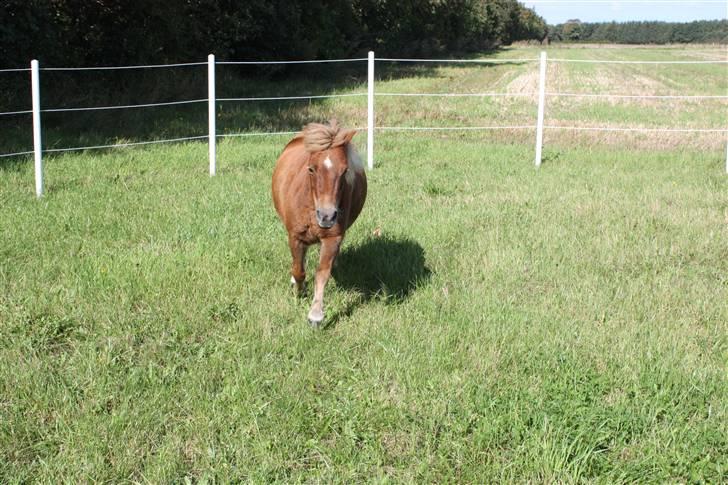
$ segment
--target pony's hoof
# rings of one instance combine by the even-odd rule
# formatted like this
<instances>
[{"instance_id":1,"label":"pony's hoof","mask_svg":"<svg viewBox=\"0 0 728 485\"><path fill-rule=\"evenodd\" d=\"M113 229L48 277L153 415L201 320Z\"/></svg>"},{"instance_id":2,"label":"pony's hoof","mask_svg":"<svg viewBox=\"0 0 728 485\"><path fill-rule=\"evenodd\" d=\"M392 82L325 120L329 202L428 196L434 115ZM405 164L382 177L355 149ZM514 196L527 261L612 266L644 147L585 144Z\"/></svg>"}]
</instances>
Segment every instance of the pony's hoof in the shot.
<instances>
[{"instance_id":1,"label":"pony's hoof","mask_svg":"<svg viewBox=\"0 0 728 485\"><path fill-rule=\"evenodd\" d=\"M300 298L306 296L306 292L305 281L303 281L299 283L294 279L296 278L291 277L291 287L293 288L295 296Z\"/></svg>"},{"instance_id":2,"label":"pony's hoof","mask_svg":"<svg viewBox=\"0 0 728 485\"><path fill-rule=\"evenodd\" d=\"M319 327L321 323L322 323L324 319L324 315L322 311L311 310L308 315L308 320L311 326L315 328Z\"/></svg>"}]
</instances>

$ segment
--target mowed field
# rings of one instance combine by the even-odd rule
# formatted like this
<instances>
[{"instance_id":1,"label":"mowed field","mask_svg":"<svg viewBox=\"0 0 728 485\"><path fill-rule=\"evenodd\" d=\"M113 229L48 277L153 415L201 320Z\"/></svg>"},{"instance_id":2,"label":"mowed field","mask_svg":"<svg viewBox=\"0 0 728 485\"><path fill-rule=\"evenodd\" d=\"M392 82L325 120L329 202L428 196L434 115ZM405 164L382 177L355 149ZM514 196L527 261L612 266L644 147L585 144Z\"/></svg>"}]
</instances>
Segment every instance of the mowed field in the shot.
<instances>
[{"instance_id":1,"label":"mowed field","mask_svg":"<svg viewBox=\"0 0 728 485\"><path fill-rule=\"evenodd\" d=\"M547 129L543 166L534 168L534 130L378 132L367 206L348 234L326 294L326 326L316 331L305 321L310 300L295 298L289 286L290 259L285 236L269 197L270 175L287 136L221 139L217 177L208 177L206 143L191 143L72 153L46 157L46 196L35 199L31 158L0 159L0 482L414 482L722 482L728 473L728 176L725 172L726 134L578 132ZM489 67L470 65L395 66L379 70L379 93L508 92L527 94L516 98L377 98L378 127L533 125L538 64L517 62ZM553 64L549 68L548 92L680 95L728 95L727 65ZM727 100L548 98L547 126L727 128ZM219 113L220 132L286 130L335 116L348 126L365 126L366 98L341 98L317 103L225 104ZM725 59L725 50L715 46L651 48L549 47L551 58L659 60ZM237 95L311 94L332 81L278 81L222 87ZM49 147L104 141L100 123L68 123L88 129L80 139L71 139L68 129L46 134ZM186 132L205 129L203 107L198 111L162 111L158 116ZM171 135L149 111L134 125L156 135ZM502 58L536 58L539 48L517 47L494 54ZM359 79L345 79L340 94L366 91ZM318 251L309 252L309 290ZM354 138L364 154L366 132Z\"/></svg>"}]
</instances>

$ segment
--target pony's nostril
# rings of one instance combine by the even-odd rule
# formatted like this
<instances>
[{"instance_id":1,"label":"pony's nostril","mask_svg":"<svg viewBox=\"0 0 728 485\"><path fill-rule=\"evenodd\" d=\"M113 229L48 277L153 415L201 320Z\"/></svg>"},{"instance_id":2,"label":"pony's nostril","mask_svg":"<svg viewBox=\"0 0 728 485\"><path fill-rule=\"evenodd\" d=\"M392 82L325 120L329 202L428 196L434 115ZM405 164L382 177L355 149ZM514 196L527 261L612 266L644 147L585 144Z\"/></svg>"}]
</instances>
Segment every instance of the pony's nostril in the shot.
<instances>
[{"instance_id":1,"label":"pony's nostril","mask_svg":"<svg viewBox=\"0 0 728 485\"><path fill-rule=\"evenodd\" d=\"M318 221L322 223L331 224L335 223L338 213L337 209L317 209L316 214Z\"/></svg>"}]
</instances>

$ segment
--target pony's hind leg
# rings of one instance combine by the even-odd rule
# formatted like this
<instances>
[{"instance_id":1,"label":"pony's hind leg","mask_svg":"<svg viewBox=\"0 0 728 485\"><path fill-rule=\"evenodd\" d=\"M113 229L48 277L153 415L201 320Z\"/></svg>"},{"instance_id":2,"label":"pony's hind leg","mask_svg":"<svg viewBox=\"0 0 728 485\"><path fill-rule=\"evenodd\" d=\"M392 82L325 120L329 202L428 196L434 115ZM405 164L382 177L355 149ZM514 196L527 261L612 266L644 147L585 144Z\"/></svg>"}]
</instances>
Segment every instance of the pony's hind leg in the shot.
<instances>
[{"instance_id":1,"label":"pony's hind leg","mask_svg":"<svg viewBox=\"0 0 728 485\"><path fill-rule=\"evenodd\" d=\"M295 292L297 296L303 296L305 293L305 257L308 246L303 243L299 240L289 235L289 247L292 255L291 278L291 284L294 288Z\"/></svg>"},{"instance_id":2,"label":"pony's hind leg","mask_svg":"<svg viewBox=\"0 0 728 485\"><path fill-rule=\"evenodd\" d=\"M317 326L323 321L324 317L323 299L325 286L330 276L333 263L337 257L342 239L341 237L322 239L321 245L319 265L316 272L315 281L315 288L313 302L308 315L308 319L312 326Z\"/></svg>"}]
</instances>

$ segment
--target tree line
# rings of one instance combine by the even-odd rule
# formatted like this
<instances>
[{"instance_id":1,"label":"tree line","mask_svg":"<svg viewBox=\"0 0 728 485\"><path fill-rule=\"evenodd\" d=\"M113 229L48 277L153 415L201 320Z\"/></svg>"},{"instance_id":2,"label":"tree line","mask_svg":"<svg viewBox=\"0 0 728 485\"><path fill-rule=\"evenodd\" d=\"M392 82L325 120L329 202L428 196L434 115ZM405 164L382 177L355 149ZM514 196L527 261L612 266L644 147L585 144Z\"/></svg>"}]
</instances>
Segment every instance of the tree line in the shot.
<instances>
[{"instance_id":1,"label":"tree line","mask_svg":"<svg viewBox=\"0 0 728 485\"><path fill-rule=\"evenodd\" d=\"M662 22L653 21L586 23L575 19L559 25L549 26L549 37L551 41L612 43L627 44L658 44L681 43L728 43L728 20L697 21L686 23Z\"/></svg>"},{"instance_id":2,"label":"tree line","mask_svg":"<svg viewBox=\"0 0 728 485\"><path fill-rule=\"evenodd\" d=\"M442 52L465 52L487 49L519 40L544 39L548 29L543 19L514 0L245 0L147 0L140 2L120 0L6 0L0 3L0 57L3 67L26 66L31 58L39 58L44 65L87 66L109 64L163 63L203 59L211 51L221 58L254 59L330 58L360 54L372 48L380 55L430 55Z\"/></svg>"}]
</instances>

